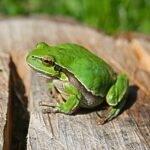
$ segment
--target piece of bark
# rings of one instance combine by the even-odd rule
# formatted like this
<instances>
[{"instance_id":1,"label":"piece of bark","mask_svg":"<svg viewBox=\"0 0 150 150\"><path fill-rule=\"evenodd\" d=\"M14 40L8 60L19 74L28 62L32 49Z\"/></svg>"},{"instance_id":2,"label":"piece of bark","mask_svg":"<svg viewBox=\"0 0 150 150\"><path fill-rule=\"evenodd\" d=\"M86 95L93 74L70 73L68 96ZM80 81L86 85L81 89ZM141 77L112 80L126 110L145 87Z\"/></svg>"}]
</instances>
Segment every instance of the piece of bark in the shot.
<instances>
[{"instance_id":1,"label":"piece of bark","mask_svg":"<svg viewBox=\"0 0 150 150\"><path fill-rule=\"evenodd\" d=\"M37 42L44 41L52 45L64 42L71 42L80 44L90 49L94 53L109 62L117 72L124 71L129 75L130 81L129 94L127 98L128 101L124 111L118 117L102 126L97 125L96 121L98 118L97 112L84 112L71 116L60 114L42 114L38 103L42 100L48 100L47 91L47 87L44 79L33 74L32 77L31 90L29 85L25 84L28 88L28 94L30 90L29 104L30 102L29 110L31 111L28 135L27 148L32 150L37 149L105 149L149 149L150 145L150 107L149 103L150 91L150 73L145 65L149 67L148 60L150 56L150 49L149 38L132 37L128 38L113 38L100 33L93 29L81 25L55 21L32 19L22 19L2 20L0 23L0 48L13 51L18 49L18 52L24 50L26 53L28 49L33 49ZM25 83L30 82L23 73L21 76ZM139 59L138 54L139 52L143 54L142 59ZM146 53L146 59L144 60L145 55Z\"/></svg>"}]
</instances>

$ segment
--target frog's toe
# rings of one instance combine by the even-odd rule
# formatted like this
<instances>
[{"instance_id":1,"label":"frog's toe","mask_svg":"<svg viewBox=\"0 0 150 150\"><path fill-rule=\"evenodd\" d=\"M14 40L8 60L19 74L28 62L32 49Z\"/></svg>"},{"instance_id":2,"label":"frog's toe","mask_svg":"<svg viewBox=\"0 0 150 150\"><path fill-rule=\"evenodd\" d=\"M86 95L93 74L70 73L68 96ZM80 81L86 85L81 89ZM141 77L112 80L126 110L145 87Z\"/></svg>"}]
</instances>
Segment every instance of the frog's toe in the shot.
<instances>
[{"instance_id":1,"label":"frog's toe","mask_svg":"<svg viewBox=\"0 0 150 150\"><path fill-rule=\"evenodd\" d=\"M39 104L40 107L41 105L42 109L42 113L45 113L43 114L48 113L54 113L58 112L58 110L56 104L50 102L40 101Z\"/></svg>"},{"instance_id":2,"label":"frog's toe","mask_svg":"<svg viewBox=\"0 0 150 150\"><path fill-rule=\"evenodd\" d=\"M99 118L100 116L100 121L98 121L98 124L104 124L106 122L111 120L117 116L122 110L126 102L126 96L118 105L114 107L110 106L109 107L108 109L101 112L100 111L101 115L98 113Z\"/></svg>"},{"instance_id":3,"label":"frog's toe","mask_svg":"<svg viewBox=\"0 0 150 150\"><path fill-rule=\"evenodd\" d=\"M56 104L50 102L40 101L39 104L39 106L52 107L56 107Z\"/></svg>"},{"instance_id":4,"label":"frog's toe","mask_svg":"<svg viewBox=\"0 0 150 150\"><path fill-rule=\"evenodd\" d=\"M42 109L42 111L43 114L50 113L58 113L59 112L57 108L56 107L54 108L49 107Z\"/></svg>"}]
</instances>

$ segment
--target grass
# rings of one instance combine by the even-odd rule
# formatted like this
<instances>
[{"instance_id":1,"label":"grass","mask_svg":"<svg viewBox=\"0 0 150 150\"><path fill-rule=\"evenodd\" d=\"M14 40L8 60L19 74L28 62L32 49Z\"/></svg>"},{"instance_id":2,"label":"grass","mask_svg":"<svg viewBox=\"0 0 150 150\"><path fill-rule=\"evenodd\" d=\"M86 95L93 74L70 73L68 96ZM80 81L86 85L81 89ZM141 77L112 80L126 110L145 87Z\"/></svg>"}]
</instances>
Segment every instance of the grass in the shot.
<instances>
[{"instance_id":1,"label":"grass","mask_svg":"<svg viewBox=\"0 0 150 150\"><path fill-rule=\"evenodd\" d=\"M115 32L128 31L134 31L146 33L150 33L150 0L135 0L137 1L129 0L1 0L0 3L0 14L12 16L17 15L43 14L55 15L70 16L86 24L97 28L106 32L107 33L111 34Z\"/></svg>"}]
</instances>

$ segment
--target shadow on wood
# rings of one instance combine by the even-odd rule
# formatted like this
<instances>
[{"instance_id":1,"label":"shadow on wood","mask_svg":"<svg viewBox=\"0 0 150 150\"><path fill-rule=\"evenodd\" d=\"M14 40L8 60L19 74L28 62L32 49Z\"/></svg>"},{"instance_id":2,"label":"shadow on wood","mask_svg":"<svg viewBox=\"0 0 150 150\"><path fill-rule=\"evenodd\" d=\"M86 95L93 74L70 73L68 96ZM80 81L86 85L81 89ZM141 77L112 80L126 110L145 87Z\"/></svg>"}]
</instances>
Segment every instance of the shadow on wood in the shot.
<instances>
[{"instance_id":1,"label":"shadow on wood","mask_svg":"<svg viewBox=\"0 0 150 150\"><path fill-rule=\"evenodd\" d=\"M134 85L130 85L128 91L127 99L125 107L124 106L123 111L128 110L126 109L130 109L131 106L136 102L137 98L137 93L139 89L138 86Z\"/></svg>"},{"instance_id":2,"label":"shadow on wood","mask_svg":"<svg viewBox=\"0 0 150 150\"><path fill-rule=\"evenodd\" d=\"M126 102L125 106L124 107L120 113L121 114L122 112L128 110L126 109L131 109L129 108L133 106L132 105L136 102L137 98L137 93L139 88L137 87L139 86L134 85L130 85L128 91L126 99L127 99ZM83 114L81 115L85 114L99 111L105 110L107 106L108 106L106 102L104 101L102 104L92 109L80 108L78 112L75 113L79 114ZM74 113L73 115L75 115Z\"/></svg>"}]
</instances>

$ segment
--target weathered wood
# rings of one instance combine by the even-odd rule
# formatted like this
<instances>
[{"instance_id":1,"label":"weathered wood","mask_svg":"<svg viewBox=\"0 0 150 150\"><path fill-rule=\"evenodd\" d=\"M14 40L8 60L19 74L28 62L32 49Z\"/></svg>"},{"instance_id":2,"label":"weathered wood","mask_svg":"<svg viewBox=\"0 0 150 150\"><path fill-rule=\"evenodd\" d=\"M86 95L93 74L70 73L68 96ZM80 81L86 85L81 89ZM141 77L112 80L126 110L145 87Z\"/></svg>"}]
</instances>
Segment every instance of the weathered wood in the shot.
<instances>
[{"instance_id":1,"label":"weathered wood","mask_svg":"<svg viewBox=\"0 0 150 150\"><path fill-rule=\"evenodd\" d=\"M93 29L77 24L70 24L65 22L61 22L45 20L40 20L31 18L33 19L22 19L2 20L0 23L0 48L17 52L18 57L15 58L20 76L27 88L27 96L30 92L29 100L30 120L28 134L27 148L32 150L37 149L41 150L56 149L150 149L150 107L149 103L150 95L150 74L149 70L150 50L149 37L137 36L124 37L113 38L100 33ZM39 101L50 99L47 94L47 87L44 79L33 73L31 79L31 90L30 87L30 78L26 76L27 72L24 66L24 62L20 63L21 58L19 52L23 50L27 53L27 50L32 49L38 41L44 41L50 44L53 44L65 42L71 42L78 43L92 50L93 53L103 58L112 65L117 72L122 71L126 71L130 78L130 85L127 105L124 111L118 117L102 126L98 125L96 121L99 118L96 112L92 112L82 111L78 114L71 116L60 114L42 114L41 109L38 105Z\"/></svg>"},{"instance_id":2,"label":"weathered wood","mask_svg":"<svg viewBox=\"0 0 150 150\"><path fill-rule=\"evenodd\" d=\"M8 53L7 53L0 51L0 149L5 148L5 149L9 149L10 147L11 136L8 135L11 135L11 117L11 110L9 109L11 104L11 102L9 100L9 74L10 76L9 67L9 57ZM4 144L4 148L3 146Z\"/></svg>"}]
</instances>

